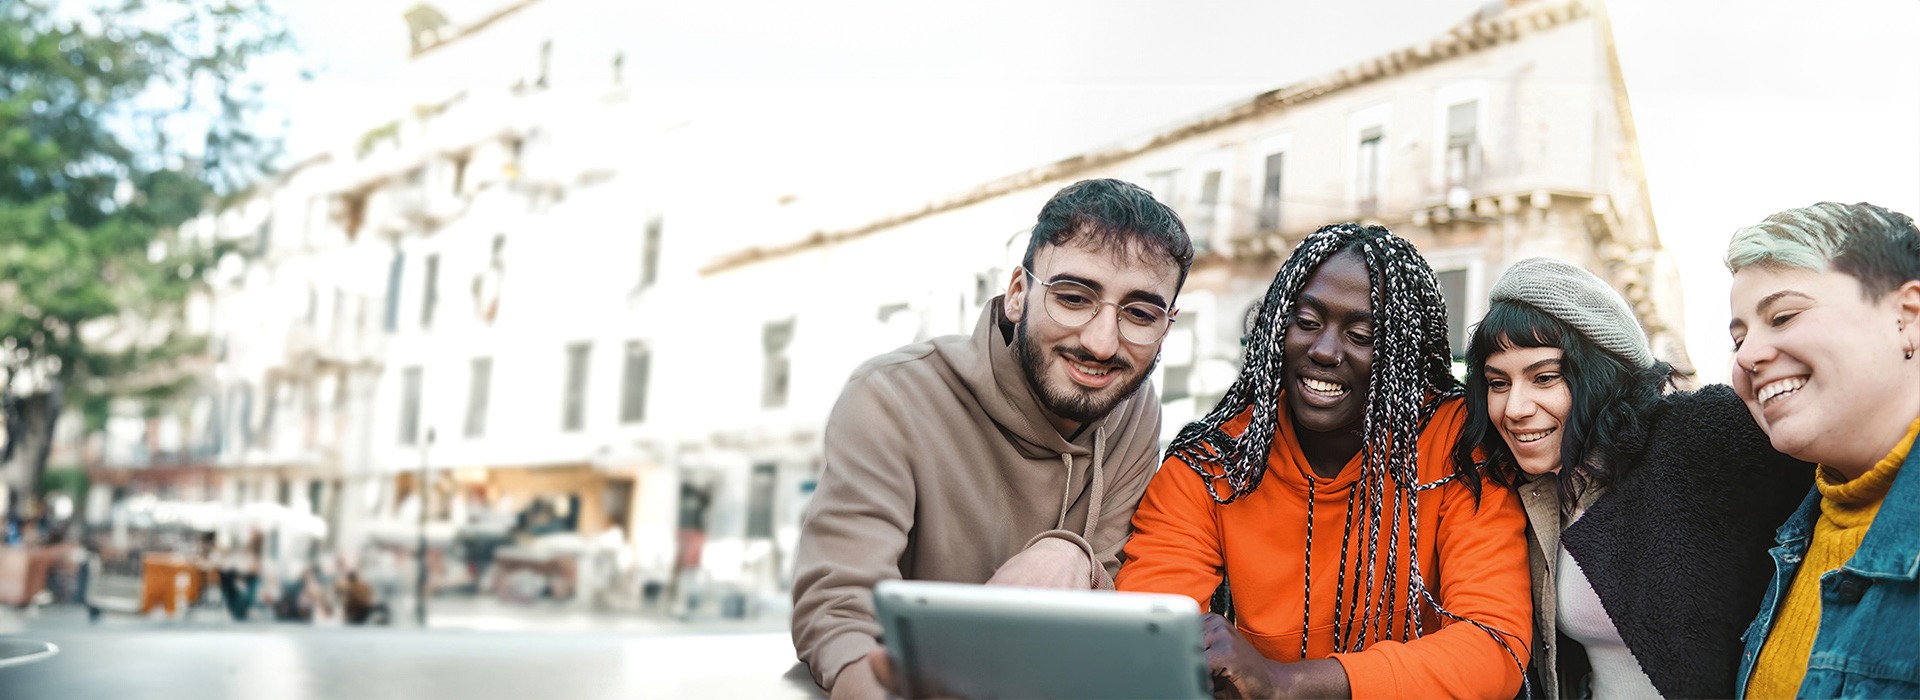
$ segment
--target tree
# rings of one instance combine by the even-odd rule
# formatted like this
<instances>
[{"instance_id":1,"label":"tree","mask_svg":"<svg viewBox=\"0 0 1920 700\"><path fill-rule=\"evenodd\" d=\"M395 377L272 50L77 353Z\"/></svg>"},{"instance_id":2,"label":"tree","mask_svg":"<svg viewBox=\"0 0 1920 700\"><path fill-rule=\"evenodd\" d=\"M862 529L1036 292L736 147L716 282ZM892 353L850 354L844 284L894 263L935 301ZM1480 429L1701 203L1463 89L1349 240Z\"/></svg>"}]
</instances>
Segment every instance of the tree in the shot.
<instances>
[{"instance_id":1,"label":"tree","mask_svg":"<svg viewBox=\"0 0 1920 700\"><path fill-rule=\"evenodd\" d=\"M176 227L262 174L275 153L275 142L258 134L259 80L247 71L258 59L288 46L284 24L261 0L118 0L82 8L52 0L0 0L0 370L0 394L5 396L7 439L0 456L0 481L17 497L35 492L49 456L54 427L66 403L81 407L88 431L102 428L113 397L138 397L160 402L190 387L194 380L178 363L203 351L204 340L186 335L177 321L188 298L219 252L174 240Z\"/></svg>"}]
</instances>

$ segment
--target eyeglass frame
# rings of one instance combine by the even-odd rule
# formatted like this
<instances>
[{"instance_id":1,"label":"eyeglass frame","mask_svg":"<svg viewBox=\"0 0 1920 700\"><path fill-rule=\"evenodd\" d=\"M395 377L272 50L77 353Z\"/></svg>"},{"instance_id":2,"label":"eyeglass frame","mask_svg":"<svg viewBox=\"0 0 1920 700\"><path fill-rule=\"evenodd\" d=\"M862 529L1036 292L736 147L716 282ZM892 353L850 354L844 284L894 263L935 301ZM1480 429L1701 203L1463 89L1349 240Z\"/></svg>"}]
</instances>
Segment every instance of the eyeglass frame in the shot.
<instances>
[{"instance_id":1,"label":"eyeglass frame","mask_svg":"<svg viewBox=\"0 0 1920 700\"><path fill-rule=\"evenodd\" d=\"M1044 288L1041 304L1047 317L1067 328L1081 328L1097 319L1103 309L1097 308L1087 320L1076 324L1070 324L1054 316L1052 310L1048 308L1046 298L1053 290L1053 285L1065 283L1085 289L1089 292L1088 296L1100 307L1113 306L1116 310L1115 318L1116 334L1123 340L1134 345L1147 346L1163 341L1177 320L1177 309L1163 307L1144 300L1137 300L1129 302L1116 302L1099 299L1095 290L1080 282L1067 279L1048 281L1041 279L1033 272L1023 266L1019 268L1025 275ZM1159 310L1166 321L1166 325L1162 327L1159 336L1150 341L1138 341L1128 337L1119 324L1122 323L1119 312L1122 308L1136 304Z\"/></svg>"}]
</instances>

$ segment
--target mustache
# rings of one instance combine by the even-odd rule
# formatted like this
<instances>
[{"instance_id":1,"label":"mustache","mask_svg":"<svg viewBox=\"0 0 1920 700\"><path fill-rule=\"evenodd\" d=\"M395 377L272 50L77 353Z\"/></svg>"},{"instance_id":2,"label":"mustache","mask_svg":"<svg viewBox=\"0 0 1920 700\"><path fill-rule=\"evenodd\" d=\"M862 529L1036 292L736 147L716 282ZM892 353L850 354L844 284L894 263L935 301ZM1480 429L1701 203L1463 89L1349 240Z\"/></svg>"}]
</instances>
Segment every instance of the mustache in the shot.
<instances>
[{"instance_id":1,"label":"mustache","mask_svg":"<svg viewBox=\"0 0 1920 700\"><path fill-rule=\"evenodd\" d=\"M1083 347L1077 346L1070 347L1064 346L1056 346L1056 350L1066 354L1083 364L1117 370L1125 371L1133 369L1132 363L1118 354L1108 359L1101 359L1095 356Z\"/></svg>"}]
</instances>

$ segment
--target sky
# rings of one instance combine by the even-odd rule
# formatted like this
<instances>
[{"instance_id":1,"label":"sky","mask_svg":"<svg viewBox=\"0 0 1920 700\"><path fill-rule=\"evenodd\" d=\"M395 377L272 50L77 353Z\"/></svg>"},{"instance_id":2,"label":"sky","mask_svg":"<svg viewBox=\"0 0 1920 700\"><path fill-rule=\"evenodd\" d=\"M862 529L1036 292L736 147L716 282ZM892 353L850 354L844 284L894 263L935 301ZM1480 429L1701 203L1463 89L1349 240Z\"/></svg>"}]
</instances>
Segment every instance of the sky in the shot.
<instances>
[{"instance_id":1,"label":"sky","mask_svg":"<svg viewBox=\"0 0 1920 700\"><path fill-rule=\"evenodd\" d=\"M753 175L737 185L754 196L794 196L823 209L898 210L997 177L1123 140L1283 85L1441 34L1484 4L1475 0L1317 2L1236 0L907 3L860 0L659 2L611 0L547 0L598 3L606 19L565 38L622 46L636 91L679 103L704 128L728 135L719 157L754 162ZM1782 1L1621 0L1607 4L1636 121L1657 225L1682 270L1689 351L1703 381L1725 381L1730 345L1726 335L1728 275L1718 261L1730 232L1778 210L1825 200L1870 202L1920 215L1920 54L1910 48L1920 24L1917 0ZM399 5L385 0L279 0L293 25L311 81L286 81L272 94L294 122L287 144L295 156L339 143L399 114L450 76L406 71L406 33ZM504 0L442 0L434 3L458 25Z\"/></svg>"}]
</instances>

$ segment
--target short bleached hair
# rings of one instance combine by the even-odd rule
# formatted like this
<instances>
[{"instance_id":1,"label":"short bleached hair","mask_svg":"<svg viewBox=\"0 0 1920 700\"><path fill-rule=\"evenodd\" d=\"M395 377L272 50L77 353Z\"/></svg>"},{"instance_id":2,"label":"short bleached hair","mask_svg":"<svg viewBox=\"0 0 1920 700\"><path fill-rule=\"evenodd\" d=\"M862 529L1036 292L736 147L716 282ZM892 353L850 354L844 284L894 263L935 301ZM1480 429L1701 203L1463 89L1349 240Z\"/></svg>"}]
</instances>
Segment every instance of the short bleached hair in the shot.
<instances>
[{"instance_id":1,"label":"short bleached hair","mask_svg":"<svg viewBox=\"0 0 1920 700\"><path fill-rule=\"evenodd\" d=\"M1728 246L1725 263L1731 274L1750 267L1798 268L1819 272L1838 271L1857 278L1867 299L1879 298L1909 280L1920 280L1920 230L1909 216L1868 203L1846 204L1822 202L1810 206L1785 210L1735 232Z\"/></svg>"}]
</instances>

